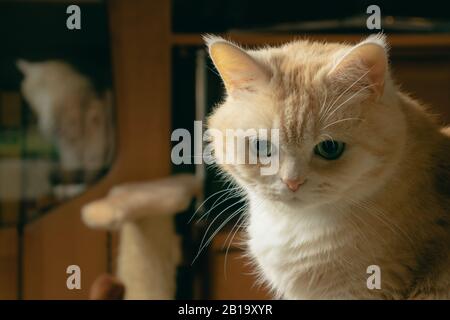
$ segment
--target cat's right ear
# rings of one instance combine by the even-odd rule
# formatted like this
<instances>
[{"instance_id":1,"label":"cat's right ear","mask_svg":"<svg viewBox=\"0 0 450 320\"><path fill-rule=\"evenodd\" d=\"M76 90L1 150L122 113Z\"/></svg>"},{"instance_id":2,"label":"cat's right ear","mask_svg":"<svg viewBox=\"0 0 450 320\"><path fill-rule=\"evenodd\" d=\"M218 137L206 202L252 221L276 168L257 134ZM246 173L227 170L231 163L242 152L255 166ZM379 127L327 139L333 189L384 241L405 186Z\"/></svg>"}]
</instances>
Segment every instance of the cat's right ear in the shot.
<instances>
[{"instance_id":1,"label":"cat's right ear","mask_svg":"<svg viewBox=\"0 0 450 320\"><path fill-rule=\"evenodd\" d=\"M359 87L358 84L367 82L367 88L376 95L371 95L376 98L382 95L388 70L387 44L384 35L380 34L378 35L370 36L366 39L352 48L342 57L335 64L328 75L332 79L334 83L341 83L346 88L353 87L354 91Z\"/></svg>"},{"instance_id":2,"label":"cat's right ear","mask_svg":"<svg viewBox=\"0 0 450 320\"><path fill-rule=\"evenodd\" d=\"M219 37L209 36L205 36L204 39L208 47L210 56L224 83L227 91L230 94L241 91L256 91L260 88L267 85L270 80L270 72L262 65L241 48Z\"/></svg>"},{"instance_id":3,"label":"cat's right ear","mask_svg":"<svg viewBox=\"0 0 450 320\"><path fill-rule=\"evenodd\" d=\"M16 65L19 70L24 74L28 74L26 73L30 70L32 63L26 60L22 59L18 59L16 62Z\"/></svg>"}]
</instances>

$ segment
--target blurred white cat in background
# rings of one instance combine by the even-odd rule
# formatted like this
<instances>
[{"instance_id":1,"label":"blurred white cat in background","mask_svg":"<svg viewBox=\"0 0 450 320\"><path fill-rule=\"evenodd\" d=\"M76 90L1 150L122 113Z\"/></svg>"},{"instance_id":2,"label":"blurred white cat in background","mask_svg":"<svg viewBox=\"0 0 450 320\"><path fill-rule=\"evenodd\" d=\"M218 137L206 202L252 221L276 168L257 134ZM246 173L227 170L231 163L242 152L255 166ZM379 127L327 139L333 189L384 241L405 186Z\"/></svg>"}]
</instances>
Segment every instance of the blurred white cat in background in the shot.
<instances>
[{"instance_id":1,"label":"blurred white cat in background","mask_svg":"<svg viewBox=\"0 0 450 320\"><path fill-rule=\"evenodd\" d=\"M24 76L21 86L21 90L25 99L37 116L39 129L45 138L56 145L59 155L59 166L62 172L82 172L84 181L97 174L104 168L111 163L113 152L114 140L112 122L112 95L109 90L101 96L96 92L90 79L76 71L70 64L61 61L53 60L41 62L30 62L22 59L17 61L17 66ZM63 193L68 194L67 184ZM75 194L81 190L73 190ZM79 184L76 189L80 188Z\"/></svg>"}]
</instances>

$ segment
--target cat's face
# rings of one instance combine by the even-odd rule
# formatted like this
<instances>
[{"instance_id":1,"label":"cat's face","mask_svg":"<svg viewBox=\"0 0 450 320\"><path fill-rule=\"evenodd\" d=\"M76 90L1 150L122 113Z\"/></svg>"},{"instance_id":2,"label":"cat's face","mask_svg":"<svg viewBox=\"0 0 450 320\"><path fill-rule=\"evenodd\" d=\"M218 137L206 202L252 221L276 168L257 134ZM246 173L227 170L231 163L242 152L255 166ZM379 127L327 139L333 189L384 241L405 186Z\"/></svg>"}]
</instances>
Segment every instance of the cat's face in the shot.
<instances>
[{"instance_id":1,"label":"cat's face","mask_svg":"<svg viewBox=\"0 0 450 320\"><path fill-rule=\"evenodd\" d=\"M230 174L247 190L265 198L301 206L311 206L343 199L351 201L374 191L389 175L402 149L404 131L400 111L393 105L395 101L387 74L387 60L383 43L376 37L353 48L339 45L298 42L283 47L247 52L220 39L212 39L209 44L211 56L225 84L227 96L224 102L217 108L209 119L209 127L224 132L228 129L277 129L279 134L279 141L272 144L265 139L255 142L257 137L249 138L245 152L263 155L269 145L272 158L278 159L278 169L274 174L266 175L261 174L261 164L222 164L221 168ZM217 138L213 142L216 156L231 151L218 145Z\"/></svg>"}]
</instances>

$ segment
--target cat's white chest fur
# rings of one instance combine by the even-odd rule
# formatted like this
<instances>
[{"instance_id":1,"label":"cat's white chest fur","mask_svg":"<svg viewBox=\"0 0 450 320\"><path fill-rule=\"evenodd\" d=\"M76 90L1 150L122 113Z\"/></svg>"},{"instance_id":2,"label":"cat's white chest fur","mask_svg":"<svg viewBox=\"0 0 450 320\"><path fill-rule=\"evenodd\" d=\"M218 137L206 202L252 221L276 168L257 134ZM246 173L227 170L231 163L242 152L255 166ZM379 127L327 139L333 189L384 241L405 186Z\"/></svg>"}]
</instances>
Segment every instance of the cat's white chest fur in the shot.
<instances>
[{"instance_id":1,"label":"cat's white chest fur","mask_svg":"<svg viewBox=\"0 0 450 320\"><path fill-rule=\"evenodd\" d=\"M250 195L250 221L248 229L250 253L256 261L264 276L279 296L289 299L338 298L352 298L352 290L348 290L348 281L350 276L362 286L365 286L365 269L358 263L354 263L341 258L352 247L351 243L355 240L355 235L337 224L332 216L317 212L318 209L303 210L292 208L283 204L261 199L254 195Z\"/></svg>"}]
</instances>

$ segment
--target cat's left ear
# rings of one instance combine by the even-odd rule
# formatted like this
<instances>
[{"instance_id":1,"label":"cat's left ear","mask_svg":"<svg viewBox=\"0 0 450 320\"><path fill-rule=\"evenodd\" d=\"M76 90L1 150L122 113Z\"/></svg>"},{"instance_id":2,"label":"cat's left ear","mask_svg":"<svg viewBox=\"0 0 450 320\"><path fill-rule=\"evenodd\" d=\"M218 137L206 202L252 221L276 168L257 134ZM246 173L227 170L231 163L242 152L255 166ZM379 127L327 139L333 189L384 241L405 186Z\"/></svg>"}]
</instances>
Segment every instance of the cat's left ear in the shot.
<instances>
[{"instance_id":1,"label":"cat's left ear","mask_svg":"<svg viewBox=\"0 0 450 320\"><path fill-rule=\"evenodd\" d=\"M22 59L18 59L16 62L16 65L19 70L24 74L27 74L30 69L31 69L32 65L32 63L26 60Z\"/></svg>"},{"instance_id":2,"label":"cat's left ear","mask_svg":"<svg viewBox=\"0 0 450 320\"><path fill-rule=\"evenodd\" d=\"M226 89L229 94L240 91L255 91L269 83L270 79L270 73L267 68L241 48L219 37L208 36L204 38L209 49L209 54L225 85Z\"/></svg>"},{"instance_id":3,"label":"cat's left ear","mask_svg":"<svg viewBox=\"0 0 450 320\"><path fill-rule=\"evenodd\" d=\"M388 70L388 57L387 53L388 49L384 35L376 35L368 38L352 48L337 61L329 73L329 77L336 82L342 81L343 79L352 80L352 83L345 83L346 86L353 84L355 88L359 88L363 84L375 94L375 97L380 97L383 93Z\"/></svg>"}]
</instances>

